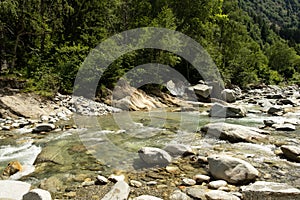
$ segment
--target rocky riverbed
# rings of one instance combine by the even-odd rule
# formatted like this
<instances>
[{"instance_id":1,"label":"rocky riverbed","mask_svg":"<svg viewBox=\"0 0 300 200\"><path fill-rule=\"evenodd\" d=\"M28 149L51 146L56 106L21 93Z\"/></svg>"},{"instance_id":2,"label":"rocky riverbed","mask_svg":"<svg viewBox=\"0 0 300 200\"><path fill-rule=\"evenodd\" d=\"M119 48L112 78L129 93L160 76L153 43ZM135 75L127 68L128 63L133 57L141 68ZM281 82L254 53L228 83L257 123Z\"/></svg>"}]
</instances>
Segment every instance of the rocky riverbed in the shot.
<instances>
[{"instance_id":1,"label":"rocky riverbed","mask_svg":"<svg viewBox=\"0 0 300 200\"><path fill-rule=\"evenodd\" d=\"M193 102L178 100L180 108L171 108L150 112L127 112L82 98L73 98L69 96L59 95L52 101L41 100L36 96L28 94L20 94L0 97L1 112L0 127L0 156L0 169L4 172L1 178L11 180L0 185L0 195L7 194L9 184L22 187L18 198L20 198L32 188L40 188L44 191L32 191L26 196L36 195L49 200L48 190L54 199L168 199L172 200L187 199L272 199L300 199L300 98L298 85L282 88L275 86L265 86L244 91L227 89L222 92L223 100L207 99L212 88L203 84L194 88L199 99L206 98L206 103ZM141 108L148 108L155 100L154 96L144 107L142 103L134 102ZM120 123L131 117L130 125ZM77 120L86 122L76 125ZM13 178L19 182L11 182ZM88 116L98 116L93 119ZM23 186L25 182L31 184ZM76 114L76 120L72 119Z\"/></svg>"}]
</instances>

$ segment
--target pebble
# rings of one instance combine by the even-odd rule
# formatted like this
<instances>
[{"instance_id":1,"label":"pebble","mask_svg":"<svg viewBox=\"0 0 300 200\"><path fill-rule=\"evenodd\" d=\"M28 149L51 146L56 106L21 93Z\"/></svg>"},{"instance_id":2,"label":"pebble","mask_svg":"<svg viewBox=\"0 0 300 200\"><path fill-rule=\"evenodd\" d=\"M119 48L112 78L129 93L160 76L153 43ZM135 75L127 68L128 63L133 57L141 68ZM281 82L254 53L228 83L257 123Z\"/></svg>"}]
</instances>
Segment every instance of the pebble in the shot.
<instances>
[{"instance_id":1,"label":"pebble","mask_svg":"<svg viewBox=\"0 0 300 200\"><path fill-rule=\"evenodd\" d=\"M180 169L176 166L167 166L166 169L166 171L172 174L179 174L180 173Z\"/></svg>"},{"instance_id":2,"label":"pebble","mask_svg":"<svg viewBox=\"0 0 300 200\"><path fill-rule=\"evenodd\" d=\"M210 177L206 175L198 174L193 177L193 179L198 183L206 182L210 180Z\"/></svg>"},{"instance_id":3,"label":"pebble","mask_svg":"<svg viewBox=\"0 0 300 200\"><path fill-rule=\"evenodd\" d=\"M227 186L227 182L223 180L216 180L218 181L213 181L208 184L208 187L214 189L218 189L218 188Z\"/></svg>"},{"instance_id":4,"label":"pebble","mask_svg":"<svg viewBox=\"0 0 300 200\"><path fill-rule=\"evenodd\" d=\"M106 177L99 175L97 177L97 182L101 184L103 184L103 185L108 183L108 179Z\"/></svg>"},{"instance_id":5,"label":"pebble","mask_svg":"<svg viewBox=\"0 0 300 200\"><path fill-rule=\"evenodd\" d=\"M108 181L109 180L113 182L124 181L125 180L125 176L121 174L122 175L118 175L112 174L108 177Z\"/></svg>"},{"instance_id":6,"label":"pebble","mask_svg":"<svg viewBox=\"0 0 300 200\"><path fill-rule=\"evenodd\" d=\"M188 178L184 178L183 180L182 178L182 184L186 186L192 186L196 184L196 181L192 179Z\"/></svg>"},{"instance_id":7,"label":"pebble","mask_svg":"<svg viewBox=\"0 0 300 200\"><path fill-rule=\"evenodd\" d=\"M142 186L143 184L141 182L134 180L130 180L130 186L137 187L138 188Z\"/></svg>"},{"instance_id":8,"label":"pebble","mask_svg":"<svg viewBox=\"0 0 300 200\"><path fill-rule=\"evenodd\" d=\"M150 181L145 184L149 185L155 185L159 184L155 181Z\"/></svg>"}]
</instances>

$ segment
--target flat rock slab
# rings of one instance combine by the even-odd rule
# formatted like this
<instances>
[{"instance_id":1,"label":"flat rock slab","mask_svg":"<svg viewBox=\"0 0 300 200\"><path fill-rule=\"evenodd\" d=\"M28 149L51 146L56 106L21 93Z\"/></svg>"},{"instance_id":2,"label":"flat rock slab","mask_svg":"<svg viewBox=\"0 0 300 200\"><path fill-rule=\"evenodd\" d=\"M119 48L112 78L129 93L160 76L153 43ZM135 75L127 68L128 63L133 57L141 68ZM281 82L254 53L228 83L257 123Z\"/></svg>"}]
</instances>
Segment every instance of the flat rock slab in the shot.
<instances>
[{"instance_id":1,"label":"flat rock slab","mask_svg":"<svg viewBox=\"0 0 300 200\"><path fill-rule=\"evenodd\" d=\"M223 191L217 190L213 190L205 193L205 198L206 196L207 200L240 200L240 198L234 195Z\"/></svg>"},{"instance_id":2,"label":"flat rock slab","mask_svg":"<svg viewBox=\"0 0 300 200\"><path fill-rule=\"evenodd\" d=\"M243 142L260 143L260 142L268 140L268 138L267 134L269 134L269 132L256 128L233 124L223 123L211 123L206 125L201 128L201 131L207 135L212 136L218 138L222 140L226 140L233 143L238 142Z\"/></svg>"},{"instance_id":3,"label":"flat rock slab","mask_svg":"<svg viewBox=\"0 0 300 200\"><path fill-rule=\"evenodd\" d=\"M6 199L21 200L24 194L26 194L30 189L31 185L27 183L19 181L5 180L0 180L0 199Z\"/></svg>"},{"instance_id":4,"label":"flat rock slab","mask_svg":"<svg viewBox=\"0 0 300 200\"><path fill-rule=\"evenodd\" d=\"M246 200L261 200L265 199L270 200L299 200L300 198L300 190L286 184L282 183L268 182L262 181L258 181L248 186L243 186L241 187L243 195L243 199Z\"/></svg>"}]
</instances>

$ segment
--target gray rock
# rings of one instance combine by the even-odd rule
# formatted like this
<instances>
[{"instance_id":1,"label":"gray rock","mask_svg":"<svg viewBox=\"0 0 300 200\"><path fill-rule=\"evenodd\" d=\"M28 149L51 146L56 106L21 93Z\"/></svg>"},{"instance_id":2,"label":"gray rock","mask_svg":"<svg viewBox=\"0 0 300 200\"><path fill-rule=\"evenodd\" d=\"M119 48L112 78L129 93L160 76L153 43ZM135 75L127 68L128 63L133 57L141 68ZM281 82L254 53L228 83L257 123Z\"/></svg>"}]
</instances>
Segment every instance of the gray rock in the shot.
<instances>
[{"instance_id":1,"label":"gray rock","mask_svg":"<svg viewBox=\"0 0 300 200\"><path fill-rule=\"evenodd\" d=\"M104 185L108 183L108 179L106 177L99 175L98 174L97 178L96 178L98 183L103 184L104 184Z\"/></svg>"},{"instance_id":2,"label":"gray rock","mask_svg":"<svg viewBox=\"0 0 300 200\"><path fill-rule=\"evenodd\" d=\"M174 156L182 156L188 154L193 154L192 148L190 146L182 144L169 144L163 149L171 155Z\"/></svg>"},{"instance_id":3,"label":"gray rock","mask_svg":"<svg viewBox=\"0 0 300 200\"><path fill-rule=\"evenodd\" d=\"M296 127L294 125L290 124L273 124L272 127L279 131L295 131L296 129Z\"/></svg>"},{"instance_id":4,"label":"gray rock","mask_svg":"<svg viewBox=\"0 0 300 200\"><path fill-rule=\"evenodd\" d=\"M270 134L268 133L270 132L259 129L251 127L247 127L245 126L232 124L224 123L211 123L206 125L201 128L201 131L207 135L210 136L218 138L222 140L227 140L231 142L248 142L255 143L263 141L268 139L268 136L265 134Z\"/></svg>"},{"instance_id":5,"label":"gray rock","mask_svg":"<svg viewBox=\"0 0 300 200\"><path fill-rule=\"evenodd\" d=\"M200 188L196 188L191 187L187 188L186 193L190 196L196 199L206 199L205 196L205 190Z\"/></svg>"},{"instance_id":6,"label":"gray rock","mask_svg":"<svg viewBox=\"0 0 300 200\"><path fill-rule=\"evenodd\" d=\"M243 195L243 199L246 200L255 200L259 199L264 200L262 199L273 200L299 200L300 198L300 190L286 184L282 183L268 182L262 181L258 181L248 186L243 186L241 187Z\"/></svg>"},{"instance_id":7,"label":"gray rock","mask_svg":"<svg viewBox=\"0 0 300 200\"><path fill-rule=\"evenodd\" d=\"M140 158L146 163L150 165L159 165L163 166L168 164L171 162L172 158L166 151L158 148L148 147L144 147L138 151L139 155Z\"/></svg>"},{"instance_id":8,"label":"gray rock","mask_svg":"<svg viewBox=\"0 0 300 200\"><path fill-rule=\"evenodd\" d=\"M33 130L34 133L47 132L51 131L55 129L55 125L53 124L48 124L44 123L46 124L37 124L35 128Z\"/></svg>"},{"instance_id":9,"label":"gray rock","mask_svg":"<svg viewBox=\"0 0 300 200\"><path fill-rule=\"evenodd\" d=\"M267 111L267 113L275 116L279 116L283 115L283 108L279 106L274 106L270 107Z\"/></svg>"},{"instance_id":10,"label":"gray rock","mask_svg":"<svg viewBox=\"0 0 300 200\"><path fill-rule=\"evenodd\" d=\"M187 178L183 178L182 180L182 184L186 186L192 186L196 184L196 181L192 179Z\"/></svg>"},{"instance_id":11,"label":"gray rock","mask_svg":"<svg viewBox=\"0 0 300 200\"><path fill-rule=\"evenodd\" d=\"M170 195L169 199L172 200L192 200L192 198L191 198L186 194L180 191L181 190L176 190Z\"/></svg>"},{"instance_id":12,"label":"gray rock","mask_svg":"<svg viewBox=\"0 0 300 200\"><path fill-rule=\"evenodd\" d=\"M22 199L23 195L27 193L30 189L31 185L27 183L19 181L5 180L0 180L0 199L11 199L18 200Z\"/></svg>"},{"instance_id":13,"label":"gray rock","mask_svg":"<svg viewBox=\"0 0 300 200\"><path fill-rule=\"evenodd\" d=\"M134 180L130 180L130 184L131 186L139 188L140 187L143 185L141 182Z\"/></svg>"},{"instance_id":14,"label":"gray rock","mask_svg":"<svg viewBox=\"0 0 300 200\"><path fill-rule=\"evenodd\" d=\"M203 98L207 98L209 97L211 92L213 88L214 87L203 84L198 84L196 85L192 87L190 87L194 90L195 94Z\"/></svg>"},{"instance_id":15,"label":"gray rock","mask_svg":"<svg viewBox=\"0 0 300 200\"><path fill-rule=\"evenodd\" d=\"M208 184L208 187L214 189L218 189L218 188L227 186L227 182L223 180L216 180L218 181L213 181Z\"/></svg>"},{"instance_id":16,"label":"gray rock","mask_svg":"<svg viewBox=\"0 0 300 200\"><path fill-rule=\"evenodd\" d=\"M51 194L48 191L40 189L34 189L32 190L26 194L24 195L22 200L52 200Z\"/></svg>"},{"instance_id":17,"label":"gray rock","mask_svg":"<svg viewBox=\"0 0 300 200\"><path fill-rule=\"evenodd\" d=\"M289 145L284 145L280 147L280 148L284 154L287 158L293 161L300 162L300 147Z\"/></svg>"},{"instance_id":18,"label":"gray rock","mask_svg":"<svg viewBox=\"0 0 300 200\"><path fill-rule=\"evenodd\" d=\"M210 180L210 177L206 175L198 174L193 177L193 179L198 183L206 182Z\"/></svg>"},{"instance_id":19,"label":"gray rock","mask_svg":"<svg viewBox=\"0 0 300 200\"><path fill-rule=\"evenodd\" d=\"M229 156L225 155L212 155L208 157L209 167L209 171L212 175L215 178L224 180L232 184L241 184L248 183L256 179L259 175L259 174L258 170L254 168L251 164L243 160Z\"/></svg>"},{"instance_id":20,"label":"gray rock","mask_svg":"<svg viewBox=\"0 0 300 200\"><path fill-rule=\"evenodd\" d=\"M205 193L205 198L206 196L207 200L240 200L240 198L234 195L223 191L217 190L213 190Z\"/></svg>"},{"instance_id":21,"label":"gray rock","mask_svg":"<svg viewBox=\"0 0 300 200\"><path fill-rule=\"evenodd\" d=\"M215 103L211 108L209 113L211 117L226 118L241 118L246 116L247 112L248 111L244 108L240 106L230 105L231 104L224 105L217 103Z\"/></svg>"},{"instance_id":22,"label":"gray rock","mask_svg":"<svg viewBox=\"0 0 300 200\"><path fill-rule=\"evenodd\" d=\"M130 192L130 188L128 184L124 181L120 181L116 183L112 188L102 199L103 200L110 200L114 199L123 200L127 200Z\"/></svg>"},{"instance_id":23,"label":"gray rock","mask_svg":"<svg viewBox=\"0 0 300 200\"><path fill-rule=\"evenodd\" d=\"M153 196L147 195L144 195L137 197L132 200L163 200L163 199Z\"/></svg>"},{"instance_id":24,"label":"gray rock","mask_svg":"<svg viewBox=\"0 0 300 200\"><path fill-rule=\"evenodd\" d=\"M230 89L224 89L221 93L222 97L226 102L231 103L235 102L236 100L236 98L235 91Z\"/></svg>"},{"instance_id":25,"label":"gray rock","mask_svg":"<svg viewBox=\"0 0 300 200\"><path fill-rule=\"evenodd\" d=\"M276 124L276 122L272 120L263 120L263 122L265 125L266 126L270 127L275 124Z\"/></svg>"},{"instance_id":26,"label":"gray rock","mask_svg":"<svg viewBox=\"0 0 300 200\"><path fill-rule=\"evenodd\" d=\"M297 103L295 100L291 99L281 99L277 101L277 104L280 105L290 105L294 106L298 104Z\"/></svg>"},{"instance_id":27,"label":"gray rock","mask_svg":"<svg viewBox=\"0 0 300 200\"><path fill-rule=\"evenodd\" d=\"M271 99L282 99L285 97L281 94L268 94L266 97L266 98Z\"/></svg>"}]
</instances>

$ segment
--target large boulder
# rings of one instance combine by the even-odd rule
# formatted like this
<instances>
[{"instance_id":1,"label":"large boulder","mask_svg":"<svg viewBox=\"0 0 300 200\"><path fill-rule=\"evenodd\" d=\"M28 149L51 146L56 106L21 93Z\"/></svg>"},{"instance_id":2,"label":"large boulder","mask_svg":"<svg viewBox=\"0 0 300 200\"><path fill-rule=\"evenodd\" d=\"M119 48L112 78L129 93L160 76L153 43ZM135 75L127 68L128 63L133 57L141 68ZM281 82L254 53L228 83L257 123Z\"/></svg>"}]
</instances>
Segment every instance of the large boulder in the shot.
<instances>
[{"instance_id":1,"label":"large boulder","mask_svg":"<svg viewBox=\"0 0 300 200\"><path fill-rule=\"evenodd\" d=\"M243 186L241 187L243 195L243 200L261 200L265 199L270 200L296 200L300 199L300 190L286 184L282 183L278 183L261 181L258 181L248 186Z\"/></svg>"},{"instance_id":2,"label":"large boulder","mask_svg":"<svg viewBox=\"0 0 300 200\"><path fill-rule=\"evenodd\" d=\"M210 111L210 115L211 117L228 118L241 118L246 116L247 112L248 111L244 108L240 106L231 105L229 104L224 104L216 103L211 107Z\"/></svg>"},{"instance_id":3,"label":"large boulder","mask_svg":"<svg viewBox=\"0 0 300 200\"><path fill-rule=\"evenodd\" d=\"M153 165L158 165L163 166L168 164L171 162L172 158L166 151L158 148L148 147L144 147L138 151L139 155L139 156L146 164Z\"/></svg>"},{"instance_id":4,"label":"large boulder","mask_svg":"<svg viewBox=\"0 0 300 200\"><path fill-rule=\"evenodd\" d=\"M128 199L128 197L130 192L130 188L128 184L124 181L118 181L112 188L102 199L103 200L110 200L115 199L124 200Z\"/></svg>"},{"instance_id":5,"label":"large boulder","mask_svg":"<svg viewBox=\"0 0 300 200\"><path fill-rule=\"evenodd\" d=\"M197 85L190 87L189 90L193 90L194 92L197 96L200 102L201 101L207 102L210 97L211 92L213 88L214 87L203 84L197 84Z\"/></svg>"},{"instance_id":6,"label":"large boulder","mask_svg":"<svg viewBox=\"0 0 300 200\"><path fill-rule=\"evenodd\" d=\"M19 181L5 180L0 180L0 199L8 199L21 200L24 194L26 194L30 189L31 185L27 183Z\"/></svg>"},{"instance_id":7,"label":"large boulder","mask_svg":"<svg viewBox=\"0 0 300 200\"><path fill-rule=\"evenodd\" d=\"M300 162L300 147L296 146L288 145L284 145L280 147L281 150L285 156L289 159L293 161Z\"/></svg>"},{"instance_id":8,"label":"large boulder","mask_svg":"<svg viewBox=\"0 0 300 200\"><path fill-rule=\"evenodd\" d=\"M235 91L230 89L224 89L221 93L223 100L224 100L229 103L232 103L236 101L236 98Z\"/></svg>"},{"instance_id":9,"label":"large boulder","mask_svg":"<svg viewBox=\"0 0 300 200\"><path fill-rule=\"evenodd\" d=\"M254 168L251 164L243 160L229 156L225 155L212 155L208 157L209 168L209 172L211 173L214 178L219 179L225 180L229 183L234 184L241 184L248 183L256 179L259 175L259 174L258 170Z\"/></svg>"},{"instance_id":10,"label":"large boulder","mask_svg":"<svg viewBox=\"0 0 300 200\"><path fill-rule=\"evenodd\" d=\"M241 125L232 124L224 123L211 123L206 125L201 128L201 131L207 135L210 136L216 137L222 140L226 140L234 143L237 142L248 142L255 143L267 140L268 136L265 134L269 134L268 132L257 128L243 126Z\"/></svg>"}]
</instances>

